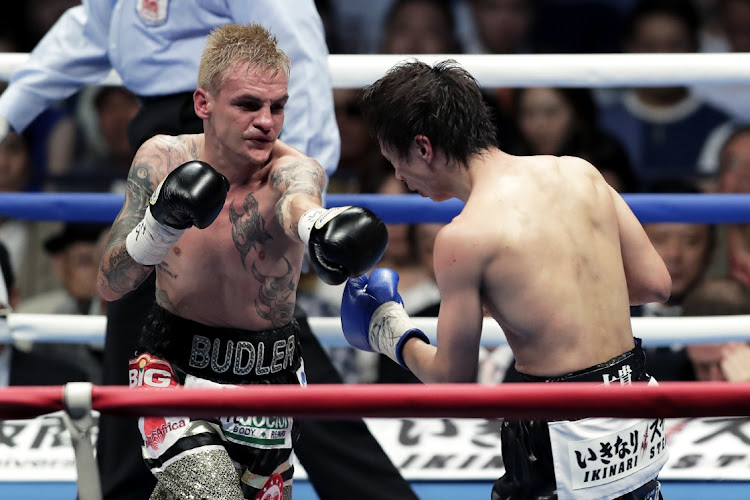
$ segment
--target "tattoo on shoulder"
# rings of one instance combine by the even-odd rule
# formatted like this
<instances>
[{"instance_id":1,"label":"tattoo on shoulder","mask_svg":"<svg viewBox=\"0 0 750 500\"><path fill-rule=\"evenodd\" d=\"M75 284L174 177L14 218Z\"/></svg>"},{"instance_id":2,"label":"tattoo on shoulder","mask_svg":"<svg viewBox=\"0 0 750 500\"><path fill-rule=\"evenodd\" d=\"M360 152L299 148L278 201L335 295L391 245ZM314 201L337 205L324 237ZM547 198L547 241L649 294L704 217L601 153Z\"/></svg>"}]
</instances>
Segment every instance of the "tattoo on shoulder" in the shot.
<instances>
[{"instance_id":1,"label":"tattoo on shoulder","mask_svg":"<svg viewBox=\"0 0 750 500\"><path fill-rule=\"evenodd\" d=\"M258 202L252 192L246 196L241 212L235 208L233 200L229 208L229 215L232 226L232 238L236 247L240 254L242 265L246 270L245 259L251 249L255 249L257 244L264 244L268 239L273 239L271 235L265 228L265 221L260 214Z\"/></svg>"},{"instance_id":2,"label":"tattoo on shoulder","mask_svg":"<svg viewBox=\"0 0 750 500\"><path fill-rule=\"evenodd\" d=\"M197 145L195 140L188 136L173 136L161 135L154 139L154 146L166 159L166 165L170 171L185 162L197 158Z\"/></svg>"},{"instance_id":3,"label":"tattoo on shoulder","mask_svg":"<svg viewBox=\"0 0 750 500\"><path fill-rule=\"evenodd\" d=\"M283 259L287 266L287 270L281 276L264 275L259 271L254 262L252 266L252 273L255 279L261 283L258 299L255 302L255 308L260 317L271 322L276 327L280 327L288 324L292 317L294 309L294 301L290 300L290 297L295 290L296 286L293 280L294 276L292 266L288 259L284 258Z\"/></svg>"},{"instance_id":4,"label":"tattoo on shoulder","mask_svg":"<svg viewBox=\"0 0 750 500\"><path fill-rule=\"evenodd\" d=\"M271 175L271 182L276 188L285 189L276 206L275 215L280 225L286 227L283 209L286 205L286 199L292 194L305 194L321 200L326 181L326 175L324 170L315 160L307 159L279 167ZM294 221L289 221L289 229L294 235L298 231Z\"/></svg>"},{"instance_id":5,"label":"tattoo on shoulder","mask_svg":"<svg viewBox=\"0 0 750 500\"><path fill-rule=\"evenodd\" d=\"M326 173L317 161L310 158L287 164L275 169L271 176L271 181L274 186L286 188L286 193L290 194L299 192L315 196L320 197L325 186L326 180Z\"/></svg>"}]
</instances>

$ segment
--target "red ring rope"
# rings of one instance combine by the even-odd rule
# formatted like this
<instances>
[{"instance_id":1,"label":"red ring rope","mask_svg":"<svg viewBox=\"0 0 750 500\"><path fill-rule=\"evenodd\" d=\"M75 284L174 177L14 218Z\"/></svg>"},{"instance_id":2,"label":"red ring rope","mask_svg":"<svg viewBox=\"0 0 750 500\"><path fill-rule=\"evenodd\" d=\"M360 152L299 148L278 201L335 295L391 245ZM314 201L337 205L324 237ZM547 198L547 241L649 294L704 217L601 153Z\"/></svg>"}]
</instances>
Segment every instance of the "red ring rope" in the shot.
<instances>
[{"instance_id":1,"label":"red ring rope","mask_svg":"<svg viewBox=\"0 0 750 500\"><path fill-rule=\"evenodd\" d=\"M640 383L629 386L605 386L588 383L562 384L502 384L495 386L484 386L473 384L407 385L321 385L304 388L293 386L251 386L240 389L191 388L134 390L121 386L94 386L92 392L92 408L108 414L125 415L185 415L211 417L226 415L284 415L327 418L346 417L485 417L565 419L591 416L632 417L663 417L750 416L750 383L713 383L667 382L655 387ZM13 387L0 390L0 418L27 418L63 408L61 387Z\"/></svg>"}]
</instances>

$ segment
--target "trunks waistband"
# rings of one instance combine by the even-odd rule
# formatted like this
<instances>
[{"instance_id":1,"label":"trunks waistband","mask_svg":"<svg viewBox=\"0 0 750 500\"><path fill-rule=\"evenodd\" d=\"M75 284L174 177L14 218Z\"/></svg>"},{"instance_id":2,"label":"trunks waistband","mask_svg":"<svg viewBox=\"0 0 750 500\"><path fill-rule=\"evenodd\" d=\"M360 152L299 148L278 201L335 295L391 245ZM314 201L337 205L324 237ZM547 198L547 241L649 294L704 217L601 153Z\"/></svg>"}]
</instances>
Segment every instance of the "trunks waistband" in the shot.
<instances>
[{"instance_id":1,"label":"trunks waistband","mask_svg":"<svg viewBox=\"0 0 750 500\"><path fill-rule=\"evenodd\" d=\"M146 352L164 358L184 373L222 383L240 384L257 383L284 383L290 373L294 374L301 364L301 354L298 342L299 325L293 318L288 325L279 328L259 331L208 326L176 315L155 304L142 331L138 353Z\"/></svg>"},{"instance_id":2,"label":"trunks waistband","mask_svg":"<svg viewBox=\"0 0 750 500\"><path fill-rule=\"evenodd\" d=\"M563 375L550 377L530 375L519 372L524 382L600 382L606 385L617 382L624 384L640 381L647 381L651 378L645 373L645 354L641 346L641 338L634 338L635 347L631 350L609 360L591 367Z\"/></svg>"}]
</instances>

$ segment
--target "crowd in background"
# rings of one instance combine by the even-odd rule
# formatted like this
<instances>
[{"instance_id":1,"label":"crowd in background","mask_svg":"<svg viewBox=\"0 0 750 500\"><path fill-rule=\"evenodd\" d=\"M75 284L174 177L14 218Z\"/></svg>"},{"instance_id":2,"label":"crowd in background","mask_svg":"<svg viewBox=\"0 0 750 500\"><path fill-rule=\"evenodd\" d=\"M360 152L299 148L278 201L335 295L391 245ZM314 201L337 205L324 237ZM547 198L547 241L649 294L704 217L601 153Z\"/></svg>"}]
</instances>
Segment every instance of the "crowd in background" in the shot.
<instances>
[{"instance_id":1,"label":"crowd in background","mask_svg":"<svg viewBox=\"0 0 750 500\"><path fill-rule=\"evenodd\" d=\"M750 193L750 126L750 84L635 88L484 88L485 98L494 115L501 149L511 154L574 155L590 161L619 193ZM316 2L325 27L331 54L477 54L750 52L750 0L321 0ZM0 146L0 192L122 192L132 156L125 129L140 107L137 97L123 87L89 87L40 115L23 134L12 133ZM108 226L70 224L0 218L0 254L12 309L18 312L102 315L107 305L96 296L94 280ZM632 316L750 314L750 224L712 225L649 222L645 230L669 268L674 288L670 302L633 308ZM341 139L340 163L329 180L328 193L407 194L365 126L358 104L360 88L336 89L332 90ZM441 298L432 272L431 250L439 224L390 224L388 248L380 266L398 270L405 307L412 316L436 316ZM750 380L750 348L744 343L648 349L649 369L658 380ZM0 23L0 52L29 52L66 9L80 3L74 0L31 0L13 3ZM384 357L338 347L330 351L347 382L416 382L415 378ZM57 344L13 347L26 353L68 363L72 368L64 377L98 381L100 354L95 346ZM297 299L311 316L338 316L342 287L328 286L311 273L302 276ZM508 349L483 350L478 382L512 381L512 356ZM32 386L27 380L0 377L0 382Z\"/></svg>"}]
</instances>

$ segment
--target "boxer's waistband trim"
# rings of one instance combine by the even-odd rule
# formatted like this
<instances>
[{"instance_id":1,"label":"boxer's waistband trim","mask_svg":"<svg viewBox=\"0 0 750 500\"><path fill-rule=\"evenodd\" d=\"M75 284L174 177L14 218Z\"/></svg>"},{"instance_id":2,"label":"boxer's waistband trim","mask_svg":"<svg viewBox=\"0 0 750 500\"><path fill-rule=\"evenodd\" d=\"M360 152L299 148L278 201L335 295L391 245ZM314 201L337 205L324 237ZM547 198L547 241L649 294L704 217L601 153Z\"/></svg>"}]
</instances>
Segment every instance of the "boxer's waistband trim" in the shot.
<instances>
[{"instance_id":1,"label":"boxer's waistband trim","mask_svg":"<svg viewBox=\"0 0 750 500\"><path fill-rule=\"evenodd\" d=\"M635 347L631 350L600 364L564 375L547 377L531 375L519 372L524 382L600 382L606 385L613 383L627 384L638 381L648 381L650 377L645 372L645 354L641 346L641 338L634 338Z\"/></svg>"}]
</instances>

